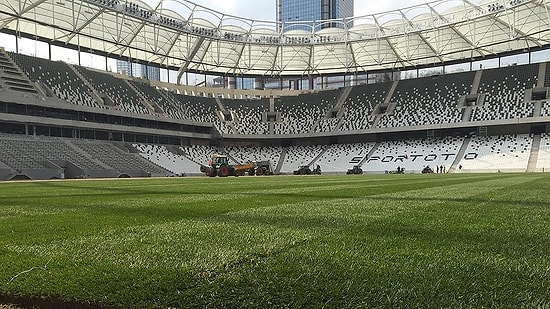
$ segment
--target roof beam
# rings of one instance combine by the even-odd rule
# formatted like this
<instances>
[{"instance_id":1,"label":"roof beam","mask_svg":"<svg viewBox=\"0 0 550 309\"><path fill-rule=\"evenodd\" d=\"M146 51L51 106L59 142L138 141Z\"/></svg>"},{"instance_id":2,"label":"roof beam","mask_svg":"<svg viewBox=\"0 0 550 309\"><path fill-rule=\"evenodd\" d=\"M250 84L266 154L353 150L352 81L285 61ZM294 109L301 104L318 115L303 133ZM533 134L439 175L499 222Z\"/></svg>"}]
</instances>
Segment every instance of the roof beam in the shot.
<instances>
[{"instance_id":1,"label":"roof beam","mask_svg":"<svg viewBox=\"0 0 550 309\"><path fill-rule=\"evenodd\" d=\"M102 14L103 14L105 10L106 9L102 8L95 14L90 18L81 26L75 29L74 30L72 34L68 36L67 41L68 42L70 41L77 35L86 27L89 25L97 18Z\"/></svg>"},{"instance_id":2,"label":"roof beam","mask_svg":"<svg viewBox=\"0 0 550 309\"><path fill-rule=\"evenodd\" d=\"M440 62L444 62L444 61L440 54L427 39L422 33L423 32L419 31L417 33L418 36L424 43L432 52L434 55L434 56L438 58ZM411 26L412 28L413 24L412 21L402 12L401 12L403 20L407 22L409 26Z\"/></svg>"},{"instance_id":3,"label":"roof beam","mask_svg":"<svg viewBox=\"0 0 550 309\"><path fill-rule=\"evenodd\" d=\"M357 72L357 69L358 65L356 61L355 54L352 44L348 41L346 43L346 50L349 50L348 54L350 55L351 59L351 64L352 62L354 69L355 67L355 72ZM349 73L349 67L348 65L347 70Z\"/></svg>"},{"instance_id":4,"label":"roof beam","mask_svg":"<svg viewBox=\"0 0 550 309\"><path fill-rule=\"evenodd\" d=\"M192 61L191 61L197 53L205 39L206 38L202 36L198 36L193 47L191 51L187 56L187 58L183 65L179 68L177 78L177 83L180 84L183 73L187 70L189 66Z\"/></svg>"},{"instance_id":5,"label":"roof beam","mask_svg":"<svg viewBox=\"0 0 550 309\"><path fill-rule=\"evenodd\" d=\"M2 29L4 28L10 23L27 13L31 10L37 7L41 4L47 1L48 0L39 0L35 2L19 12L15 13L18 15L16 16L10 17L0 24L0 29Z\"/></svg>"}]
</instances>

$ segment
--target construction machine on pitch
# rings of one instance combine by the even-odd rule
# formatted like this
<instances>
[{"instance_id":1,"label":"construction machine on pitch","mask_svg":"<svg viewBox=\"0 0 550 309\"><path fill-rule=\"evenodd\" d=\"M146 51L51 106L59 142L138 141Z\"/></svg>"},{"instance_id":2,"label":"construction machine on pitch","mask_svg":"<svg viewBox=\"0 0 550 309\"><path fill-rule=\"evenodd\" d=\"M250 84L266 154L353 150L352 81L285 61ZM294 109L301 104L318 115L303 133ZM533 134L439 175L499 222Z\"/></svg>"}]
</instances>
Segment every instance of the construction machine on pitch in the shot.
<instances>
[{"instance_id":1,"label":"construction machine on pitch","mask_svg":"<svg viewBox=\"0 0 550 309\"><path fill-rule=\"evenodd\" d=\"M363 170L362 169L359 165L355 165L350 169L347 170L346 174L351 175L359 175L363 174Z\"/></svg>"},{"instance_id":2,"label":"construction machine on pitch","mask_svg":"<svg viewBox=\"0 0 550 309\"><path fill-rule=\"evenodd\" d=\"M251 163L255 166L249 170L247 174L251 176L254 175L260 176L261 175L272 175L274 174L271 165L270 161L252 161Z\"/></svg>"},{"instance_id":3,"label":"construction machine on pitch","mask_svg":"<svg viewBox=\"0 0 550 309\"><path fill-rule=\"evenodd\" d=\"M201 165L200 170L203 173L207 176L211 177L220 176L218 177L237 176L243 176L246 172L255 167L252 163L243 164L239 164L233 165L229 163L229 159L227 155L219 154L213 154L209 162L209 166Z\"/></svg>"}]
</instances>

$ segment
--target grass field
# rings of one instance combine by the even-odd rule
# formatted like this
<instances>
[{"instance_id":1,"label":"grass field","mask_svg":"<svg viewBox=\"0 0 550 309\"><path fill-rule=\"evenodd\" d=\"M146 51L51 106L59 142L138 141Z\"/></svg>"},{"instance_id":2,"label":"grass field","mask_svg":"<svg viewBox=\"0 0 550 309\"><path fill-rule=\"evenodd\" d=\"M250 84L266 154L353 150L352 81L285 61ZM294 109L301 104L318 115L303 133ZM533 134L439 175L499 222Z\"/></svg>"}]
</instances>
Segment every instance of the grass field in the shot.
<instances>
[{"instance_id":1,"label":"grass field","mask_svg":"<svg viewBox=\"0 0 550 309\"><path fill-rule=\"evenodd\" d=\"M0 183L0 294L42 297L117 307L174 308L204 307L377 308L465 308L550 308L550 174L461 174L437 175L330 176L147 179Z\"/></svg>"}]
</instances>

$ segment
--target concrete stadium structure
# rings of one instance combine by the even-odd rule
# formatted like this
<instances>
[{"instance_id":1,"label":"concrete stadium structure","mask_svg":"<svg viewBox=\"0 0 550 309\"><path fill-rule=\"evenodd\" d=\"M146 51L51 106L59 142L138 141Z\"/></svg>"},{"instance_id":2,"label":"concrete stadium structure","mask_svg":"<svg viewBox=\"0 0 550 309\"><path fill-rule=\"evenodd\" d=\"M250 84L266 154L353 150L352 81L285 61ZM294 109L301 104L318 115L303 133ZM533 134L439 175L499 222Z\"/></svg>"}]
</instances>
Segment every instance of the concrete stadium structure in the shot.
<instances>
[{"instance_id":1,"label":"concrete stadium structure","mask_svg":"<svg viewBox=\"0 0 550 309\"><path fill-rule=\"evenodd\" d=\"M398 167L408 172L419 172L427 166L442 172L486 172L547 171L550 167L548 144L550 128L550 65L546 61L537 61L533 55L548 53L550 45L549 3L545 1L491 1L474 4L468 1L438 1L387 13L353 18L353 27L348 29L349 19L340 20L342 27L308 31L280 31L280 25L230 16L184 1L161 1L155 9L142 2L113 0L65 1L42 0L25 2L0 0L0 23L2 32L105 55L134 59L177 70L179 78L187 72L207 72L230 78L244 75L256 78L270 76L309 79L327 75L351 81L342 88L305 90L242 90L187 86L135 78L4 50L0 51L1 70L0 75L0 141L3 151L0 158L0 179L35 179L101 177L133 177L194 175L213 152L226 152L234 162L269 159L277 173L290 173L300 165L319 165L325 173L343 173L353 165L360 165L366 173L394 172ZM518 54L526 55L528 61L490 68L476 67L478 61L503 58ZM368 79L369 74L382 74L391 78L377 82ZM465 64L468 69L452 74L445 69ZM417 72L416 77L404 79L394 72ZM420 70L440 67L428 76L418 77ZM366 84L358 82L366 75ZM321 22L313 21L310 29Z\"/></svg>"}]
</instances>

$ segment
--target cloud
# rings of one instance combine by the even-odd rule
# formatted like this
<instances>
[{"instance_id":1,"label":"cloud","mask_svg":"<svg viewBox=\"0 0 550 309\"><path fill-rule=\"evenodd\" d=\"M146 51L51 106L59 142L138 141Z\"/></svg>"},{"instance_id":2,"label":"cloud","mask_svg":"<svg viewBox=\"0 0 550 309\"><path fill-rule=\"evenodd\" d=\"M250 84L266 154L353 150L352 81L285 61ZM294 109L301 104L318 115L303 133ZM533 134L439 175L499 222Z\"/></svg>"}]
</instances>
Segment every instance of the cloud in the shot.
<instances>
[{"instance_id":1,"label":"cloud","mask_svg":"<svg viewBox=\"0 0 550 309\"><path fill-rule=\"evenodd\" d=\"M380 13L405 8L416 5L425 3L429 2L426 0L417 0L397 1L393 0L389 1L388 0L382 1L365 1L357 0L354 2L355 8L355 15L359 16Z\"/></svg>"},{"instance_id":2,"label":"cloud","mask_svg":"<svg viewBox=\"0 0 550 309\"><path fill-rule=\"evenodd\" d=\"M276 17L276 0L196 0L193 2L219 12L230 15L257 20L275 21Z\"/></svg>"}]
</instances>

